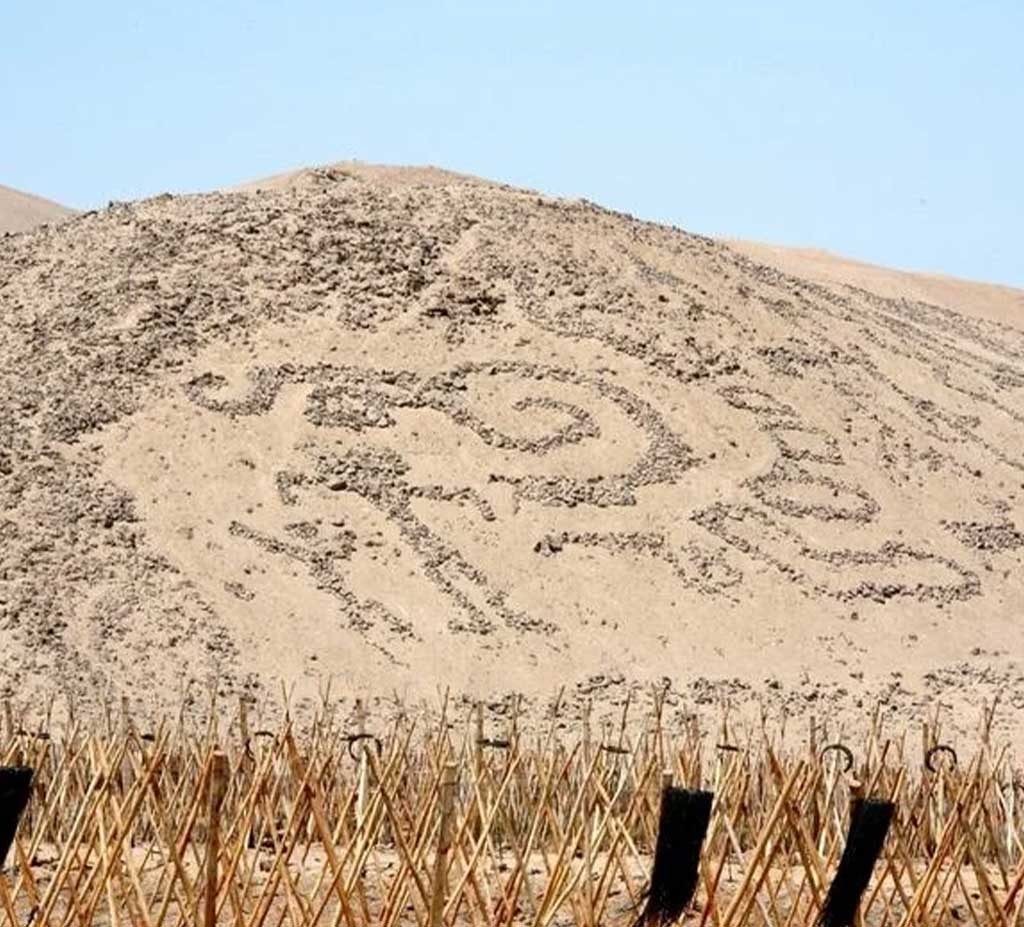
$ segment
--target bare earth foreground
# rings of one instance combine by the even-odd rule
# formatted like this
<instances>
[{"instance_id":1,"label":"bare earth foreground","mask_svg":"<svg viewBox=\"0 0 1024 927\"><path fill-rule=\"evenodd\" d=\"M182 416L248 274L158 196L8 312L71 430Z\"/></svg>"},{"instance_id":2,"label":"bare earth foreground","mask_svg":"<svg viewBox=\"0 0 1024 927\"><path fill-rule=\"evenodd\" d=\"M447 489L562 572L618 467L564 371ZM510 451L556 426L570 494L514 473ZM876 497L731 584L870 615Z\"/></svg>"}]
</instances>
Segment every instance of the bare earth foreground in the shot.
<instances>
[{"instance_id":1,"label":"bare earth foreground","mask_svg":"<svg viewBox=\"0 0 1024 927\"><path fill-rule=\"evenodd\" d=\"M541 705L565 685L567 698L619 702L630 685L669 677L681 708L719 699L854 717L882 696L894 717L915 718L941 702L966 726L982 696L1024 708L1021 553L1024 548L1024 294L1007 289L898 274L798 253L722 243L611 212L439 171L346 165L286 175L234 191L126 203L0 240L0 639L6 694L65 692L85 701L124 692L150 713L178 704L187 682L256 695L294 684L296 700L313 696L329 676L338 694L434 700L438 686L495 699L514 691Z\"/></svg>"}]
</instances>

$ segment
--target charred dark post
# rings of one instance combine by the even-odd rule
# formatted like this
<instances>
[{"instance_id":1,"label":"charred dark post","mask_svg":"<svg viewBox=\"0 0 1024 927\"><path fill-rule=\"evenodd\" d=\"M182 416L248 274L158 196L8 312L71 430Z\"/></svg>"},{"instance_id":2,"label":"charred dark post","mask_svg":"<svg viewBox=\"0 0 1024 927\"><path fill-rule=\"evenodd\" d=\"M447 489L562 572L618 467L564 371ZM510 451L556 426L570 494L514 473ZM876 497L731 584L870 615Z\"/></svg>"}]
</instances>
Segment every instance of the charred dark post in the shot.
<instances>
[{"instance_id":1,"label":"charred dark post","mask_svg":"<svg viewBox=\"0 0 1024 927\"><path fill-rule=\"evenodd\" d=\"M663 790L658 833L649 891L646 906L638 921L638 927L649 927L669 924L678 920L693 897L696 889L701 848L709 825L713 796L709 791L668 787Z\"/></svg>"},{"instance_id":2,"label":"charred dark post","mask_svg":"<svg viewBox=\"0 0 1024 927\"><path fill-rule=\"evenodd\" d=\"M892 819L895 807L893 803L874 799L856 799L851 806L850 824L847 842L834 878L828 892L819 922L822 927L853 927L861 898L868 884L875 864L881 853Z\"/></svg>"},{"instance_id":3,"label":"charred dark post","mask_svg":"<svg viewBox=\"0 0 1024 927\"><path fill-rule=\"evenodd\" d=\"M0 767L0 870L4 866L8 852L13 842L20 817L29 799L33 774L33 769L26 767Z\"/></svg>"}]
</instances>

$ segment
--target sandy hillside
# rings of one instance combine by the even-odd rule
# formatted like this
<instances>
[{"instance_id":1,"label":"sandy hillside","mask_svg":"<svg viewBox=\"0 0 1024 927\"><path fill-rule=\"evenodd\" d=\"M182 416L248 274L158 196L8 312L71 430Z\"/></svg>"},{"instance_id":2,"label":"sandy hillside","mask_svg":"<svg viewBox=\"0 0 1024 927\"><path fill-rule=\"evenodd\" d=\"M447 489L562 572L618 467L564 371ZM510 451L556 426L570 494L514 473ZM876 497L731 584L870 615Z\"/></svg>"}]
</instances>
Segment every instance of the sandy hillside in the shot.
<instances>
[{"instance_id":1,"label":"sandy hillside","mask_svg":"<svg viewBox=\"0 0 1024 927\"><path fill-rule=\"evenodd\" d=\"M0 185L0 234L27 231L45 223L57 222L73 214L74 211L48 200Z\"/></svg>"},{"instance_id":2,"label":"sandy hillside","mask_svg":"<svg viewBox=\"0 0 1024 927\"><path fill-rule=\"evenodd\" d=\"M1024 291L1004 286L974 282L941 275L905 272L854 261L822 250L795 248L743 241L728 241L727 244L756 261L775 267L789 274L829 285L864 290L893 299L905 299L929 303L969 315L977 316L1018 327L1024 326Z\"/></svg>"},{"instance_id":3,"label":"sandy hillside","mask_svg":"<svg viewBox=\"0 0 1024 927\"><path fill-rule=\"evenodd\" d=\"M282 680L308 696L329 675L337 692L433 699L440 684L468 694L519 691L541 703L564 684L570 697L620 698L629 684L669 677L683 705L718 698L848 714L883 694L895 715L916 716L938 696L968 719L978 699L1004 689L1006 703L1024 707L1024 572L1024 330L984 306L989 288L960 283L955 306L894 276L877 285L859 273L777 270L724 244L600 209L437 171L343 165L256 182L236 191L128 203L0 243L0 641L8 690L125 691L152 709L177 700L184 683L220 676L222 691L278 692Z\"/></svg>"}]
</instances>

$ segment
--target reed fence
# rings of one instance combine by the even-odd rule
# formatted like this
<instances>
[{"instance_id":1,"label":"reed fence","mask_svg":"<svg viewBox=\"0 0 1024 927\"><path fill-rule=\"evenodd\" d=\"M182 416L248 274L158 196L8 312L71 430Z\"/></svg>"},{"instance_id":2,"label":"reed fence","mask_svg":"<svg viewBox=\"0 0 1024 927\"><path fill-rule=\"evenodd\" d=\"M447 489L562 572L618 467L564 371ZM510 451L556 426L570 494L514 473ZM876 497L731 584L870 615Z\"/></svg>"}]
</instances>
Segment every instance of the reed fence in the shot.
<instances>
[{"instance_id":1,"label":"reed fence","mask_svg":"<svg viewBox=\"0 0 1024 927\"><path fill-rule=\"evenodd\" d=\"M864 927L942 925L1021 926L1024 906L1024 828L1019 811L1024 785L1009 746L993 743L990 717L970 752L943 750L937 723L896 736L885 731L877 713L866 736L833 750L816 728L791 745L766 722L735 732L719 721L708 731L694 718L669 726L656 699L649 715L595 735L587 721L550 719L527 730L518 717L489 718L483 710L445 707L429 722L399 716L377 728L362 710L351 721L324 709L302 725L286 721L271 731L253 729L244 708L227 724L214 713L199 729L180 721L143 729L128 716L101 732L79 726L20 732L9 712L0 747L0 765L33 767L33 792L0 880L0 914L7 923L43 927L219 924L249 927L504 925L632 925L643 911L664 788L671 783L714 793L693 899L683 922L710 927L808 927L816 923L848 838L851 801L865 795L893 801L895 814L857 916Z\"/></svg>"}]
</instances>

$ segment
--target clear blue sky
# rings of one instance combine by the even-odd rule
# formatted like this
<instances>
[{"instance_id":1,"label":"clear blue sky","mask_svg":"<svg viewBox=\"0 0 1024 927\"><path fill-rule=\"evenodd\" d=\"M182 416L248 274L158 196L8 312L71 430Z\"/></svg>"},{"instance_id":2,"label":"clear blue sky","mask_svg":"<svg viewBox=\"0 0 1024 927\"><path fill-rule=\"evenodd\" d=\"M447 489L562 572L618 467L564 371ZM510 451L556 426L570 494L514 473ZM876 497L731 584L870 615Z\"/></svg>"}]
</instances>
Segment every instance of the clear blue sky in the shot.
<instances>
[{"instance_id":1,"label":"clear blue sky","mask_svg":"<svg viewBox=\"0 0 1024 927\"><path fill-rule=\"evenodd\" d=\"M9 0L0 5L0 182L81 208L160 192L207 189L303 165L350 158L393 163L431 163L602 204L704 233L818 246L881 263L1024 285L1024 2L1020 0L796 2L538 0L419 2L324 0L131 0Z\"/></svg>"}]
</instances>

